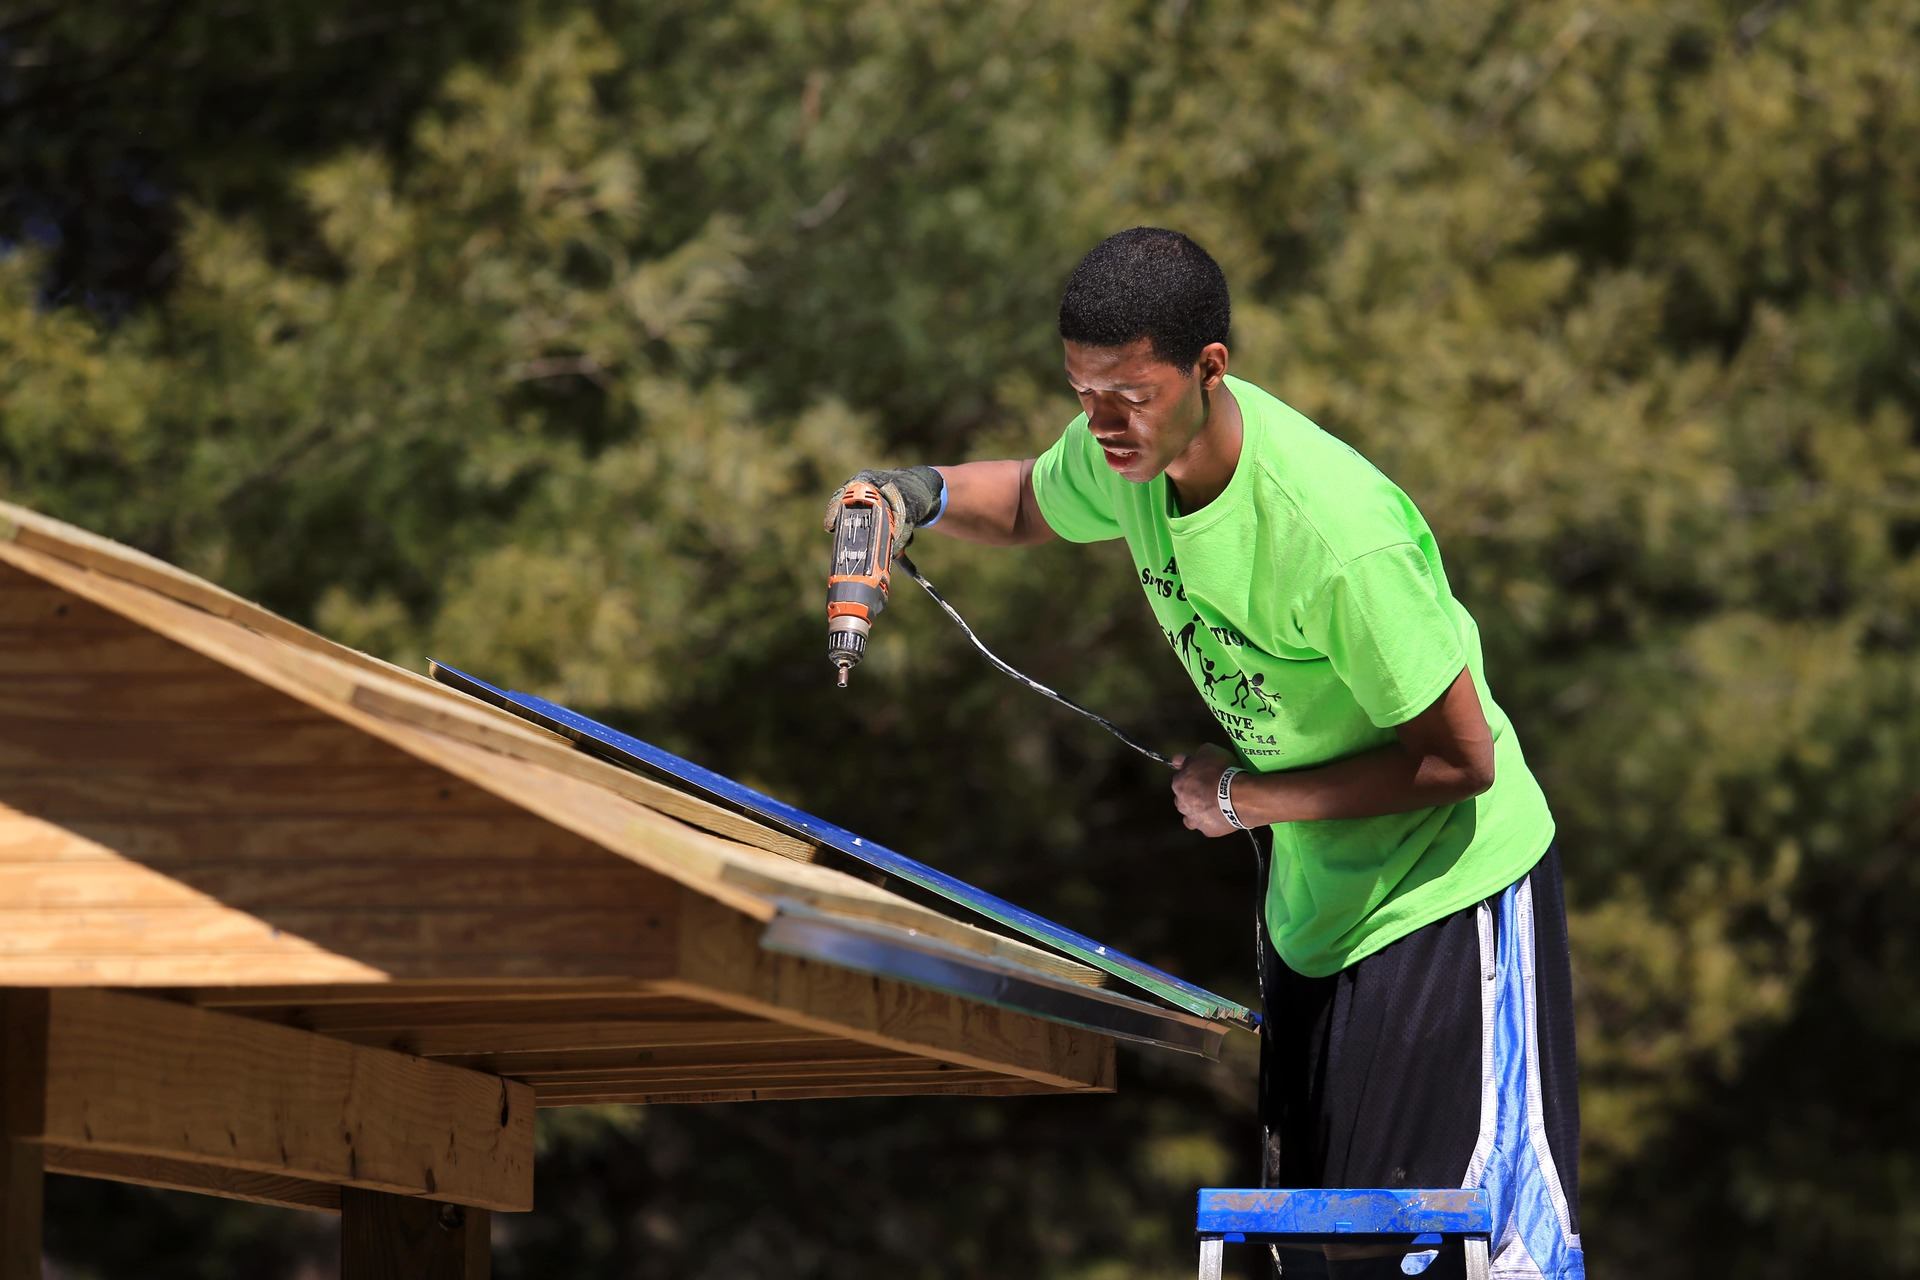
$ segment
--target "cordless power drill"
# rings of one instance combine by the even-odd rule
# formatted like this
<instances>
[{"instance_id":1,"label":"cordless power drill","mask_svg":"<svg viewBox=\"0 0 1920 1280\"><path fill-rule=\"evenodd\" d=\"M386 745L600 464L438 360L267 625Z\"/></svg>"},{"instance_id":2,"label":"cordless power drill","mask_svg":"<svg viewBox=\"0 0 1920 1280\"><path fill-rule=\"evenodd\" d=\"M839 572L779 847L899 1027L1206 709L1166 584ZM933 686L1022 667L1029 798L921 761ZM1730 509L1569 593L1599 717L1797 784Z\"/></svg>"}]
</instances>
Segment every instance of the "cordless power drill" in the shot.
<instances>
[{"instance_id":1,"label":"cordless power drill","mask_svg":"<svg viewBox=\"0 0 1920 1280\"><path fill-rule=\"evenodd\" d=\"M863 658L872 623L887 603L897 528L893 510L878 488L869 482L855 480L840 491L828 585L828 618L827 657L837 670L838 687L847 687L851 670Z\"/></svg>"}]
</instances>

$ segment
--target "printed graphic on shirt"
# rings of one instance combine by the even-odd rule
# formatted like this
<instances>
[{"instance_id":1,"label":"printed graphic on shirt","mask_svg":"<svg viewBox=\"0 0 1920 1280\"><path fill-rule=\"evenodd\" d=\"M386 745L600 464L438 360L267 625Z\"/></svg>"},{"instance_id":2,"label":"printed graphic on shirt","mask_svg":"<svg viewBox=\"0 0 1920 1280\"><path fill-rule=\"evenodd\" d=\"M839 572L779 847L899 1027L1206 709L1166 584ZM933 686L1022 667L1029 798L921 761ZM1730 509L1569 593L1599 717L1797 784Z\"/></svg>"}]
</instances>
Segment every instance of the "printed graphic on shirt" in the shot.
<instances>
[{"instance_id":1,"label":"printed graphic on shirt","mask_svg":"<svg viewBox=\"0 0 1920 1280\"><path fill-rule=\"evenodd\" d=\"M1188 671L1212 712L1247 757L1286 755L1279 747L1274 715L1283 695L1267 686L1265 673L1245 671L1233 655L1247 647L1246 638L1232 627L1207 622L1190 602L1181 583L1176 559L1169 557L1163 570L1141 569L1140 582L1161 621L1162 634ZM1170 618L1177 619L1180 605L1186 605L1187 621L1176 629L1168 623Z\"/></svg>"}]
</instances>

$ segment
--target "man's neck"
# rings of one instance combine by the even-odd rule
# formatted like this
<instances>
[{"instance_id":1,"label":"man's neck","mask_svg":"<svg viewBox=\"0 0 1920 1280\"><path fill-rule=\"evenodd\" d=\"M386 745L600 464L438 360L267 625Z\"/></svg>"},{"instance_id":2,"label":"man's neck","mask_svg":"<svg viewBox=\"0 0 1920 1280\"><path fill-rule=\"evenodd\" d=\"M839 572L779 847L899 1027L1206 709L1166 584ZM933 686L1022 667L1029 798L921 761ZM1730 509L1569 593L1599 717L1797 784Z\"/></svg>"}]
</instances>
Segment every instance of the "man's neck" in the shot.
<instances>
[{"instance_id":1,"label":"man's neck","mask_svg":"<svg viewBox=\"0 0 1920 1280\"><path fill-rule=\"evenodd\" d=\"M1164 471L1181 514L1191 514L1205 507L1223 492L1232 478L1240 456L1244 432L1242 416L1237 401L1223 380L1218 388L1208 395L1209 406L1208 417L1189 447Z\"/></svg>"}]
</instances>

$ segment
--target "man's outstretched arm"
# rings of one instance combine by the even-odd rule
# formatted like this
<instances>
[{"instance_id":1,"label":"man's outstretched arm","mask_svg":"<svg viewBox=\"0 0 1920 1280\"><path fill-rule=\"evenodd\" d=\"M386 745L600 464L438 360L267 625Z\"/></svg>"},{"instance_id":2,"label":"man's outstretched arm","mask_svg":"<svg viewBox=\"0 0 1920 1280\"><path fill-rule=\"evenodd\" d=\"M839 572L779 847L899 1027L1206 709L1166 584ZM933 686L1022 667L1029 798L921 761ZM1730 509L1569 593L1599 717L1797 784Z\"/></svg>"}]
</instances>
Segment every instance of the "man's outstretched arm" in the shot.
<instances>
[{"instance_id":1,"label":"man's outstretched arm","mask_svg":"<svg viewBox=\"0 0 1920 1280\"><path fill-rule=\"evenodd\" d=\"M964 540L994 545L1034 544L1056 537L1040 513L1032 482L1035 459L974 462L941 467L923 466L891 470L865 469L852 478L874 484L886 496L905 534L936 522L939 530ZM824 527L832 532L839 515L838 489L825 514Z\"/></svg>"},{"instance_id":2,"label":"man's outstretched arm","mask_svg":"<svg viewBox=\"0 0 1920 1280\"><path fill-rule=\"evenodd\" d=\"M1056 536L1039 511L1032 482L1035 459L983 461L938 467L947 488L947 510L937 526L938 530L964 540L992 545L1024 545L1050 541Z\"/></svg>"}]
</instances>

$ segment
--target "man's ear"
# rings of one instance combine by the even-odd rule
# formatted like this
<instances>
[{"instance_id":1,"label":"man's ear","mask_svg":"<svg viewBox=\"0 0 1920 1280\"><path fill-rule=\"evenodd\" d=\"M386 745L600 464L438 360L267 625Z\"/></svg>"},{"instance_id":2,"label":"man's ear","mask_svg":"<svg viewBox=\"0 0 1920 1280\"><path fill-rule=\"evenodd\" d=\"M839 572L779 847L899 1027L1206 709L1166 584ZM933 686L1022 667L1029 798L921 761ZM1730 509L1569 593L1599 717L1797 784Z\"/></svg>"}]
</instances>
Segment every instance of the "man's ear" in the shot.
<instances>
[{"instance_id":1,"label":"man's ear","mask_svg":"<svg viewBox=\"0 0 1920 1280\"><path fill-rule=\"evenodd\" d=\"M1196 362L1196 372L1203 390L1210 391L1218 388L1227 371L1229 363L1229 351L1224 343L1211 343L1202 349Z\"/></svg>"}]
</instances>

